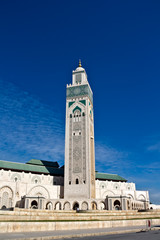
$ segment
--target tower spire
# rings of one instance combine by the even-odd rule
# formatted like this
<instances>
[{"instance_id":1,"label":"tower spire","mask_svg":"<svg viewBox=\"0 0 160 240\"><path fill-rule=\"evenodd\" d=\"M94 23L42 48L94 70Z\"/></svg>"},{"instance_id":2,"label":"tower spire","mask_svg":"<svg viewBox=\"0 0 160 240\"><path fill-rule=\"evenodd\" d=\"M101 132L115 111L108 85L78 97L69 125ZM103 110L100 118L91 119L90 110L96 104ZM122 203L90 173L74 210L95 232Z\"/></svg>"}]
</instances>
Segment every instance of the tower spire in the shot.
<instances>
[{"instance_id":1,"label":"tower spire","mask_svg":"<svg viewBox=\"0 0 160 240\"><path fill-rule=\"evenodd\" d=\"M82 67L81 63L81 59L79 59L79 67Z\"/></svg>"}]
</instances>

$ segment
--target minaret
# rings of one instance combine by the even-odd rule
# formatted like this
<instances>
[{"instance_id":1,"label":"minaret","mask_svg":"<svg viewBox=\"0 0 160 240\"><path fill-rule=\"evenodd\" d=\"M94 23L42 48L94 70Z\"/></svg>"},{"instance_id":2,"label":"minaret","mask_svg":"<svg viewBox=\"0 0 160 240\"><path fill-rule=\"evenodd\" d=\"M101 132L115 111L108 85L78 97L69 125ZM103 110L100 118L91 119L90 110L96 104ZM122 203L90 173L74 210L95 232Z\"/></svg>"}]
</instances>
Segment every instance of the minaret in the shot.
<instances>
[{"instance_id":1,"label":"minaret","mask_svg":"<svg viewBox=\"0 0 160 240\"><path fill-rule=\"evenodd\" d=\"M79 67L77 67L75 71L72 72L72 84L67 85L66 114L66 120L65 143L65 171L64 194L64 199L90 199L95 198L95 163L94 140L94 129L93 106L93 94L87 79L87 75L85 69L81 65L81 61L79 61Z\"/></svg>"}]
</instances>

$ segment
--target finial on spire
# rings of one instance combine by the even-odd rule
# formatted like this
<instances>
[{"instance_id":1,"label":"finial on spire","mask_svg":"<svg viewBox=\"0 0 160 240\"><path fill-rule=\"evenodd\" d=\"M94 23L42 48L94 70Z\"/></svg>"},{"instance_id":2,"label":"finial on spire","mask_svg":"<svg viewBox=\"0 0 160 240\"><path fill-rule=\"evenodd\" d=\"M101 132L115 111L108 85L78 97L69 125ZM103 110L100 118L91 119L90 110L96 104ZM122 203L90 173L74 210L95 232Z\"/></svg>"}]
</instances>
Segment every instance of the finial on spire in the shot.
<instances>
[{"instance_id":1,"label":"finial on spire","mask_svg":"<svg viewBox=\"0 0 160 240\"><path fill-rule=\"evenodd\" d=\"M82 67L81 63L81 59L79 59L79 67Z\"/></svg>"}]
</instances>

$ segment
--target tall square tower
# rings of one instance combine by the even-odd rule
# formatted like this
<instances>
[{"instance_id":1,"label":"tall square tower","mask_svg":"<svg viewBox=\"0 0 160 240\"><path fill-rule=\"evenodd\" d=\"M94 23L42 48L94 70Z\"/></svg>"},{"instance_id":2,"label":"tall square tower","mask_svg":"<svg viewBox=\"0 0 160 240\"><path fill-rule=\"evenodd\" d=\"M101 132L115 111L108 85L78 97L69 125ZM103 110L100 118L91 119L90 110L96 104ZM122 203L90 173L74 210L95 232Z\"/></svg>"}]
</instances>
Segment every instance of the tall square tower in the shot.
<instances>
[{"instance_id":1,"label":"tall square tower","mask_svg":"<svg viewBox=\"0 0 160 240\"><path fill-rule=\"evenodd\" d=\"M72 72L72 84L67 85L66 114L65 146L65 170L64 193L64 199L90 199L95 198L95 162L94 139L94 129L93 106L93 94L87 79L87 75L85 69L81 67L81 62L79 62L79 66L76 70Z\"/></svg>"}]
</instances>

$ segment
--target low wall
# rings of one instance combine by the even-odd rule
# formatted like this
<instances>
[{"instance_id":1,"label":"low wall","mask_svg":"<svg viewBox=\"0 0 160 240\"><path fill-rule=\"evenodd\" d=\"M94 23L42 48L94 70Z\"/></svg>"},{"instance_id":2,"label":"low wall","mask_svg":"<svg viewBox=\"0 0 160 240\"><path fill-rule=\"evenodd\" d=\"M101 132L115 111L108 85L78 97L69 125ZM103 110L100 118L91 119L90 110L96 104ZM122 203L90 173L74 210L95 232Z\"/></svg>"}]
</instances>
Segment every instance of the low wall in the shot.
<instances>
[{"instance_id":1,"label":"low wall","mask_svg":"<svg viewBox=\"0 0 160 240\"><path fill-rule=\"evenodd\" d=\"M22 232L41 231L48 231L65 230L80 229L107 228L136 226L146 226L146 221L148 220L122 220L118 221L95 221L75 222L1 222L0 225L0 231L1 233L18 232ZM152 221L152 225L159 225L160 223L160 219L153 219Z\"/></svg>"},{"instance_id":2,"label":"low wall","mask_svg":"<svg viewBox=\"0 0 160 240\"><path fill-rule=\"evenodd\" d=\"M52 220L56 221L67 220L69 221L74 220L72 221L80 220L84 220L88 221L93 220L98 221L127 220L137 219L156 218L160 218L160 211L149 211L145 212L129 211L95 211L83 213L77 213L74 211L68 211L70 212L65 211L57 212L58 211L40 210L35 210L15 209L15 211L0 211L0 222L5 221L10 221L19 220L17 221L30 220L36 221L44 220L42 221L48 220Z\"/></svg>"},{"instance_id":3,"label":"low wall","mask_svg":"<svg viewBox=\"0 0 160 240\"><path fill-rule=\"evenodd\" d=\"M5 221L44 221L44 222L49 220L50 221L89 221L106 221L111 220L109 221L116 220L128 220L141 219L160 218L160 215L152 215L148 214L144 215L129 215L123 216L119 215L115 216L105 215L107 216L99 215L95 216L87 215L86 216L79 214L81 215L71 216L64 215L60 216L49 216L51 215L45 216L20 216L12 215L14 216L4 215L0 215L0 222Z\"/></svg>"}]
</instances>

